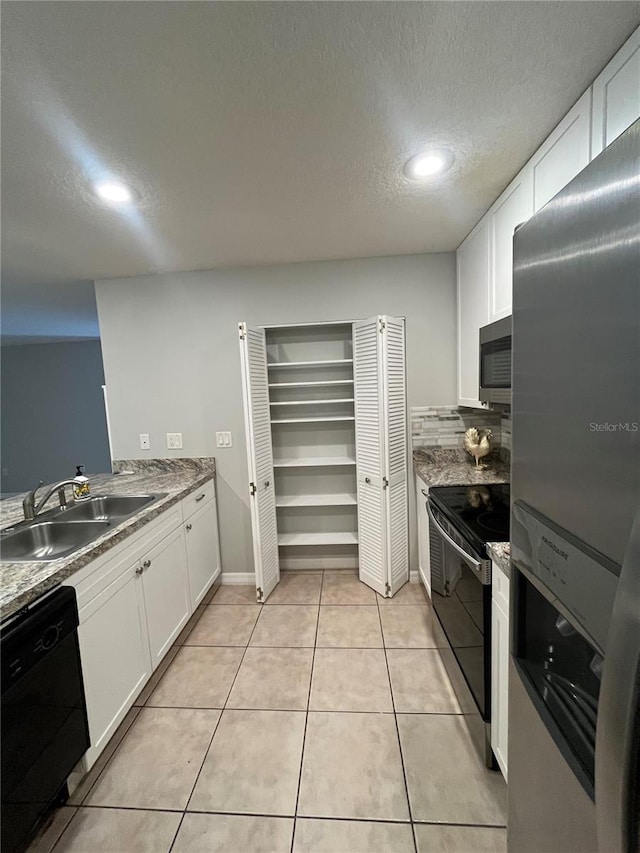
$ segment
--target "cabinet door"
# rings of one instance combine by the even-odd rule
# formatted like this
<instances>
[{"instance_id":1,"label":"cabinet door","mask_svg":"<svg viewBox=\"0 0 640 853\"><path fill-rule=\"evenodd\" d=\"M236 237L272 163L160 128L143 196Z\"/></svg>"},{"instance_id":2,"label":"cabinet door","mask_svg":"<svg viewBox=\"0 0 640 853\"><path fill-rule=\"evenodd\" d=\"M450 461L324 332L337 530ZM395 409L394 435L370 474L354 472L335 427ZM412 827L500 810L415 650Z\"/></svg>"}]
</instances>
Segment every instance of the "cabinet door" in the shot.
<instances>
[{"instance_id":1,"label":"cabinet door","mask_svg":"<svg viewBox=\"0 0 640 853\"><path fill-rule=\"evenodd\" d=\"M596 156L618 136L640 117L640 27L633 34L594 81L593 88L592 139L592 158Z\"/></svg>"},{"instance_id":2,"label":"cabinet door","mask_svg":"<svg viewBox=\"0 0 640 853\"><path fill-rule=\"evenodd\" d=\"M530 161L533 176L534 210L536 212L569 183L590 161L591 143L591 90L589 88L545 141Z\"/></svg>"},{"instance_id":3,"label":"cabinet door","mask_svg":"<svg viewBox=\"0 0 640 853\"><path fill-rule=\"evenodd\" d=\"M241 322L239 326L247 454L250 483L250 496L255 574L258 601L264 602L279 581L280 576L272 443L267 370L265 329L253 329Z\"/></svg>"},{"instance_id":4,"label":"cabinet door","mask_svg":"<svg viewBox=\"0 0 640 853\"><path fill-rule=\"evenodd\" d=\"M144 596L152 669L156 668L190 616L191 611L184 536L180 527L159 543L141 560Z\"/></svg>"},{"instance_id":5,"label":"cabinet door","mask_svg":"<svg viewBox=\"0 0 640 853\"><path fill-rule=\"evenodd\" d=\"M87 771L92 766L151 674L151 665L142 592L142 580L136 573L136 565L131 565L80 612L79 640L91 743L84 760Z\"/></svg>"},{"instance_id":6,"label":"cabinet door","mask_svg":"<svg viewBox=\"0 0 640 853\"><path fill-rule=\"evenodd\" d=\"M185 524L186 543L190 593L192 611L198 605L220 572L220 559L216 500L209 502L191 516Z\"/></svg>"},{"instance_id":7,"label":"cabinet door","mask_svg":"<svg viewBox=\"0 0 640 853\"><path fill-rule=\"evenodd\" d=\"M508 682L509 656L509 624L508 609L505 608L502 597L494 594L492 604L492 647L491 676L492 704L491 727L491 745L503 775L507 780L508 772ZM494 565L493 569L494 577L499 577L502 583L506 584L508 596L508 580L501 570Z\"/></svg>"},{"instance_id":8,"label":"cabinet door","mask_svg":"<svg viewBox=\"0 0 640 853\"><path fill-rule=\"evenodd\" d=\"M490 260L489 219L485 217L457 251L458 372L458 405L487 408L478 400L479 392L479 329L488 323L489 311L489 284Z\"/></svg>"},{"instance_id":9,"label":"cabinet door","mask_svg":"<svg viewBox=\"0 0 640 853\"><path fill-rule=\"evenodd\" d=\"M430 597L431 595L431 586L429 552L429 531L428 516L426 510L426 502L428 493L426 488L422 481L416 475L416 509L418 532L418 547L419 567L421 579L425 586Z\"/></svg>"},{"instance_id":10,"label":"cabinet door","mask_svg":"<svg viewBox=\"0 0 640 853\"><path fill-rule=\"evenodd\" d=\"M530 218L533 213L533 188L532 171L527 165L495 203L489 214L491 235L491 268L489 318L490 323L511 314L512 308L513 274L513 237L516 226Z\"/></svg>"},{"instance_id":11,"label":"cabinet door","mask_svg":"<svg viewBox=\"0 0 640 853\"><path fill-rule=\"evenodd\" d=\"M359 557L360 579L382 595L392 596L409 578L408 549L408 505L405 334L403 319L381 316L354 323L354 381L358 509Z\"/></svg>"}]
</instances>

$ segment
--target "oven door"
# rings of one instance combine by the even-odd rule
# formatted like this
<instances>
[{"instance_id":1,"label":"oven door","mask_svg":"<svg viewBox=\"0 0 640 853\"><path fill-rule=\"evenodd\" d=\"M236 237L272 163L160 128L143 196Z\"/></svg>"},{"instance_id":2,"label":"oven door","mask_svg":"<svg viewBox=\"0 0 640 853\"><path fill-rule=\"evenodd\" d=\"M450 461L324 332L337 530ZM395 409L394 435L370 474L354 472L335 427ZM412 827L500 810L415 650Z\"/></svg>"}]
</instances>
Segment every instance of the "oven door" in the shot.
<instances>
[{"instance_id":1,"label":"oven door","mask_svg":"<svg viewBox=\"0 0 640 853\"><path fill-rule=\"evenodd\" d=\"M464 541L432 505L427 503L430 534L430 559L432 579L432 602L447 639L484 722L490 722L491 714L490 702L491 622L491 585L490 562L461 546Z\"/></svg>"}]
</instances>

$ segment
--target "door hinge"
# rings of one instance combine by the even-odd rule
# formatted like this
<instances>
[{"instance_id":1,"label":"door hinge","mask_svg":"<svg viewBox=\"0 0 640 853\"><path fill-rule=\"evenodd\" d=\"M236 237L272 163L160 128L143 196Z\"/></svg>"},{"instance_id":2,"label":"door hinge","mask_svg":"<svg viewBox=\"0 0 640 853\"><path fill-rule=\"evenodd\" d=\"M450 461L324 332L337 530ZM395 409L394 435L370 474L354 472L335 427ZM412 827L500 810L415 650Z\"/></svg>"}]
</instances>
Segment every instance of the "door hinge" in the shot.
<instances>
[{"instance_id":1,"label":"door hinge","mask_svg":"<svg viewBox=\"0 0 640 853\"><path fill-rule=\"evenodd\" d=\"M240 340L244 340L245 338L245 325L244 323L240 323L238 324L239 332L239 336Z\"/></svg>"},{"instance_id":2,"label":"door hinge","mask_svg":"<svg viewBox=\"0 0 640 853\"><path fill-rule=\"evenodd\" d=\"M383 478L383 489L387 489L389 486L389 482L388 478L384 477Z\"/></svg>"},{"instance_id":3,"label":"door hinge","mask_svg":"<svg viewBox=\"0 0 640 853\"><path fill-rule=\"evenodd\" d=\"M257 490L255 485L252 481L249 485L250 489L250 496L255 496Z\"/></svg>"},{"instance_id":4,"label":"door hinge","mask_svg":"<svg viewBox=\"0 0 640 853\"><path fill-rule=\"evenodd\" d=\"M386 327L386 325L385 321L381 318L379 318L379 332L382 333Z\"/></svg>"},{"instance_id":5,"label":"door hinge","mask_svg":"<svg viewBox=\"0 0 640 853\"><path fill-rule=\"evenodd\" d=\"M389 583L386 583L385 590L387 596L390 596L391 591L391 587Z\"/></svg>"},{"instance_id":6,"label":"door hinge","mask_svg":"<svg viewBox=\"0 0 640 853\"><path fill-rule=\"evenodd\" d=\"M263 600L263 591L261 588L257 588L257 601L260 602Z\"/></svg>"}]
</instances>

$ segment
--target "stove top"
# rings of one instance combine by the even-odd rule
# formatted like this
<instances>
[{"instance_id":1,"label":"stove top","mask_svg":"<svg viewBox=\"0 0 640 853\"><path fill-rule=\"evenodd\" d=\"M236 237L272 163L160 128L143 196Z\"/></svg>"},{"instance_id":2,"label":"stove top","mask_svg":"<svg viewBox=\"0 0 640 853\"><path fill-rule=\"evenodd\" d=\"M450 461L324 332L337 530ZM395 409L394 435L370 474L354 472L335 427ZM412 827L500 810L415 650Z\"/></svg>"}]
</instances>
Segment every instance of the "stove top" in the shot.
<instances>
[{"instance_id":1,"label":"stove top","mask_svg":"<svg viewBox=\"0 0 640 853\"><path fill-rule=\"evenodd\" d=\"M429 496L437 507L443 512L462 535L478 548L484 549L486 542L510 541L510 484L489 484L482 485L434 487L430 489Z\"/></svg>"}]
</instances>

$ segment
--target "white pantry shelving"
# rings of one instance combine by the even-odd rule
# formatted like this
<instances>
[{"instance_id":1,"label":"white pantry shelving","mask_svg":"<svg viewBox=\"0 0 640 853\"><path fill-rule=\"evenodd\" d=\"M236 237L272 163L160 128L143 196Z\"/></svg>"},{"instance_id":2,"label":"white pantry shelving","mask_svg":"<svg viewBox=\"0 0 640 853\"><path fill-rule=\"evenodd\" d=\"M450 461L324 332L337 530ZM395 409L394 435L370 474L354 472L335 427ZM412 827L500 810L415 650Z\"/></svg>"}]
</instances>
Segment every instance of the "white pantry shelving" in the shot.
<instances>
[{"instance_id":1,"label":"white pantry shelving","mask_svg":"<svg viewBox=\"0 0 640 853\"><path fill-rule=\"evenodd\" d=\"M361 579L382 594L390 595L408 579L406 398L403 319L376 316L368 321L321 323L251 329L240 323L245 408L256 579L260 599L265 600L278 581L280 569L359 568ZM354 346L361 354L354 358Z\"/></svg>"},{"instance_id":2,"label":"white pantry shelving","mask_svg":"<svg viewBox=\"0 0 640 853\"><path fill-rule=\"evenodd\" d=\"M273 463L274 468L293 467L325 467L348 466L355 466L356 462L355 458L348 456L328 456L326 457L305 457L283 458L274 458Z\"/></svg>"},{"instance_id":3,"label":"white pantry shelving","mask_svg":"<svg viewBox=\"0 0 640 853\"><path fill-rule=\"evenodd\" d=\"M355 493L328 494L325 493L321 494L312 494L282 495L276 497L276 507L308 507L331 506L353 506L357 505L357 498Z\"/></svg>"}]
</instances>

